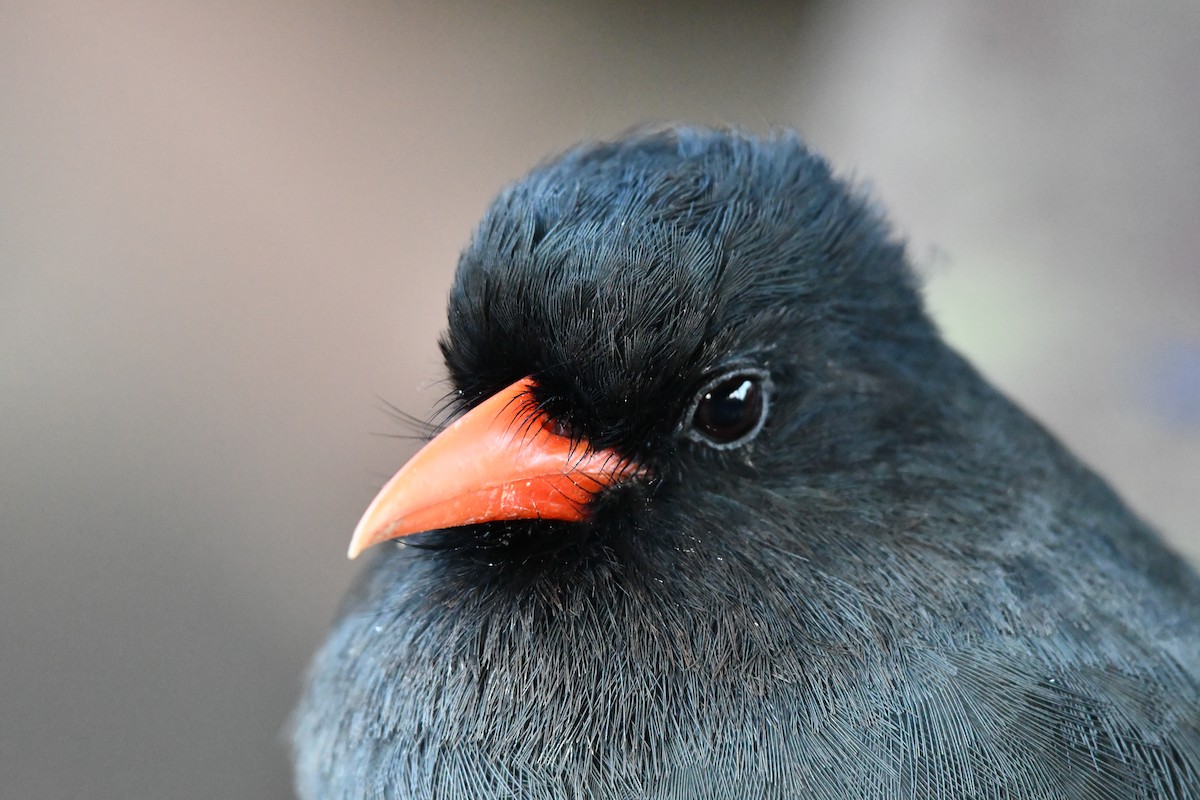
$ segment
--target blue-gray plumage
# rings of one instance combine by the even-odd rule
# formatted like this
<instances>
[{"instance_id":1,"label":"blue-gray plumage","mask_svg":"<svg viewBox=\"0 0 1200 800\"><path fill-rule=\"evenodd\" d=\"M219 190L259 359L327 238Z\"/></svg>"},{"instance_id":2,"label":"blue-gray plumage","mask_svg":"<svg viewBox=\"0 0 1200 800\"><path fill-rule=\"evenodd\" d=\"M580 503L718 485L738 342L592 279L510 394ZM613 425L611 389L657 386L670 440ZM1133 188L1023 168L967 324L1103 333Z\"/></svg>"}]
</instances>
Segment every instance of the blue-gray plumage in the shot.
<instances>
[{"instance_id":1,"label":"blue-gray plumage","mask_svg":"<svg viewBox=\"0 0 1200 800\"><path fill-rule=\"evenodd\" d=\"M943 343L925 313L903 250L877 214L792 135L757 138L726 131L675 129L583 146L535 170L497 198L459 262L442 347L454 387L454 410L467 411L521 378L531 377L535 412L584 449L612 452L640 469L596 493L581 519L500 519L421 534L381 547L315 661L292 731L297 783L301 798L575 799L592 798L1200 798L1200 580L1107 486Z\"/></svg>"}]
</instances>

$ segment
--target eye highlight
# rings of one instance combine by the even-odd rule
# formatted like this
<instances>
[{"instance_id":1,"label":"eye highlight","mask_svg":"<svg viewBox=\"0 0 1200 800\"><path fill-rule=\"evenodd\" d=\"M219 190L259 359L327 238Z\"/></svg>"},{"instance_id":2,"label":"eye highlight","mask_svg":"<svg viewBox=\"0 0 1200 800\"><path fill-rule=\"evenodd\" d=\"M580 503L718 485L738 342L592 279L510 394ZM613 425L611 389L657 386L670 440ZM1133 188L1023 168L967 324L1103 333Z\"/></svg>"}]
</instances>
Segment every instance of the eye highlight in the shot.
<instances>
[{"instance_id":1,"label":"eye highlight","mask_svg":"<svg viewBox=\"0 0 1200 800\"><path fill-rule=\"evenodd\" d=\"M719 449L727 449L741 446L757 435L765 420L768 409L770 384L769 375L759 370L743 369L721 375L703 388L694 401L685 425L689 437Z\"/></svg>"}]
</instances>

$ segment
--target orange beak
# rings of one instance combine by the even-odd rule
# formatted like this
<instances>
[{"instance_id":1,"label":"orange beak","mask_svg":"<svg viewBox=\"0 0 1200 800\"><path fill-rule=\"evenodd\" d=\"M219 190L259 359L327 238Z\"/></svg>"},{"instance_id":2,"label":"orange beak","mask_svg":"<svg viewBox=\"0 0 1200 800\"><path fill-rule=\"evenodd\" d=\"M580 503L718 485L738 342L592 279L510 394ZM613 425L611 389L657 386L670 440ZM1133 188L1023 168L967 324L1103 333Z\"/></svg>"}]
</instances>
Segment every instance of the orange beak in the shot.
<instances>
[{"instance_id":1,"label":"orange beak","mask_svg":"<svg viewBox=\"0 0 1200 800\"><path fill-rule=\"evenodd\" d=\"M499 520L542 519L577 521L586 518L588 501L603 488L640 472L638 467L610 450L593 450L587 442L554 433L552 420L536 406L531 393L532 379L525 378L507 387L461 417L417 452L381 490L363 515L353 535L347 555L352 559L371 545L419 532Z\"/></svg>"}]
</instances>

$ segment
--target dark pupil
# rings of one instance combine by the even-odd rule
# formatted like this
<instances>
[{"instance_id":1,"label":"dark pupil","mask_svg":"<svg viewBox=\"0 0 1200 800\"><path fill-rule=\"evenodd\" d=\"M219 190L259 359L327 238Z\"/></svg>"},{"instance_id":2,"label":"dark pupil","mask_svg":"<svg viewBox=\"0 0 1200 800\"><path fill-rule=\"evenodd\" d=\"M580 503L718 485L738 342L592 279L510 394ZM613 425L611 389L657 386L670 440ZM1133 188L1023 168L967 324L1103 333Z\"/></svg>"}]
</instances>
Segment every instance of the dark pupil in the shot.
<instances>
[{"instance_id":1,"label":"dark pupil","mask_svg":"<svg viewBox=\"0 0 1200 800\"><path fill-rule=\"evenodd\" d=\"M750 432L756 426L762 411L762 394L760 385L754 378L746 376L735 376L717 385L704 395L697 406L694 419L696 427L711 438L722 443L734 441Z\"/></svg>"}]
</instances>

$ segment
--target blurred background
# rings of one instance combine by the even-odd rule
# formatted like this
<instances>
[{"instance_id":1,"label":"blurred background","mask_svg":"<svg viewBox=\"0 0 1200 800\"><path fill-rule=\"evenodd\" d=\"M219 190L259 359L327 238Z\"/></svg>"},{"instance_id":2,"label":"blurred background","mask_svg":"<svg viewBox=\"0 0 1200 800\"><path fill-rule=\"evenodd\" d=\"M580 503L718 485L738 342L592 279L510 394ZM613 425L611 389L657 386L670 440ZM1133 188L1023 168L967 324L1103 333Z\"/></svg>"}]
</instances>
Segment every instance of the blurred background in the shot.
<instances>
[{"instance_id":1,"label":"blurred background","mask_svg":"<svg viewBox=\"0 0 1200 800\"><path fill-rule=\"evenodd\" d=\"M457 254L493 193L540 159L584 137L610 136L636 123L679 119L750 127L793 126L887 207L927 281L932 310L953 343L1105 475L1179 549L1200 561L1200 4L1192 0L978 4L923 0L902 4L872 2L493 4L288 0L189 3L167 0L0 2L0 795L7 798L286 798L291 792L281 731L307 664L356 568L343 558L350 530L377 488L412 451L382 401L422 416L442 393L435 343Z\"/></svg>"}]
</instances>

